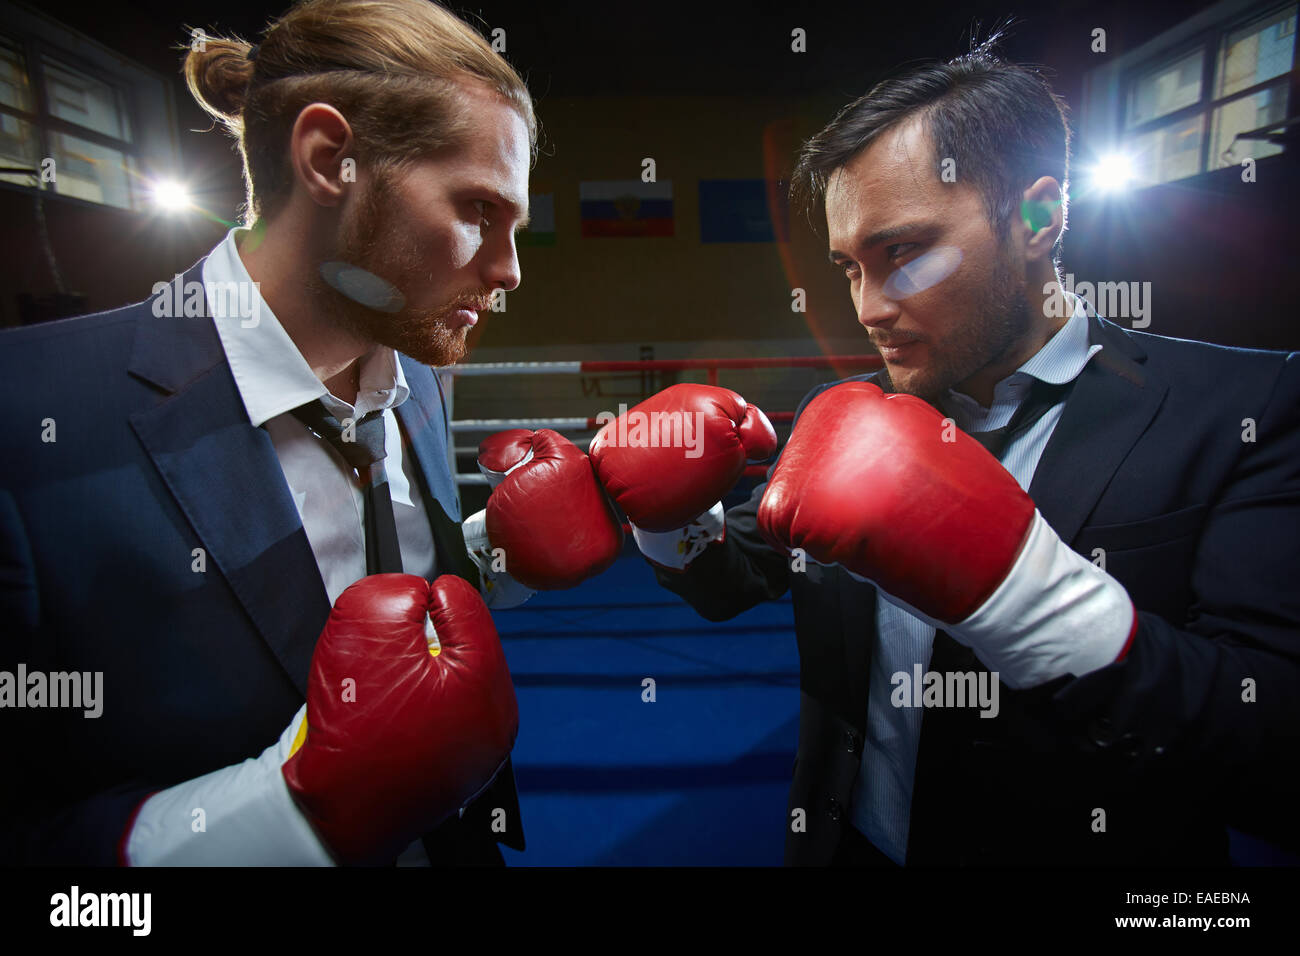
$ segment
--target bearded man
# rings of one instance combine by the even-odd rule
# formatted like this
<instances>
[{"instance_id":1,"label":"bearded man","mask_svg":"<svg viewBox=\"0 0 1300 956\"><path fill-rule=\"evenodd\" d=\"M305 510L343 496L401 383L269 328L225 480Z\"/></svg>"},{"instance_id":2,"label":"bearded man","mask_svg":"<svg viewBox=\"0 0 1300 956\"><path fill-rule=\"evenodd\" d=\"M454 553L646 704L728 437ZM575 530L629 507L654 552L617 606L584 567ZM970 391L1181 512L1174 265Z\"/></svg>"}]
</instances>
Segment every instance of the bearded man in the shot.
<instances>
[{"instance_id":1,"label":"bearded man","mask_svg":"<svg viewBox=\"0 0 1300 956\"><path fill-rule=\"evenodd\" d=\"M1069 133L1064 104L1038 73L995 56L992 39L968 55L894 75L846 107L803 147L793 180L794 196L826 221L829 260L842 272L859 322L883 359L882 371L818 387L804 399L780 459L748 501L724 512L720 503L681 527L640 525L634 534L661 582L713 621L792 591L801 667L800 732L788 807L786 862L798 865L1225 865L1231 826L1295 846L1294 781L1285 771L1300 740L1300 612L1293 581L1300 562L1300 355L1219 347L1125 329L1061 287L1061 245L1068 207ZM681 461L656 448L601 450L599 467L617 470L629 498L659 487Z\"/></svg>"},{"instance_id":2,"label":"bearded man","mask_svg":"<svg viewBox=\"0 0 1300 956\"><path fill-rule=\"evenodd\" d=\"M464 530L448 454L448 410L433 367L459 362L480 312L521 282L514 235L525 223L537 131L530 97L517 72L465 23L426 0L307 0L271 25L257 44L212 37L186 55L185 78L197 101L235 135L244 161L250 228L233 230L206 257L139 305L5 333L1 379L15 428L7 432L0 500L0 597L7 626L0 647L8 765L0 814L0 858L13 863L168 864L502 864L498 842L522 851L524 840L510 757L519 719L509 673L485 602L530 591L480 562L491 544L482 524ZM528 587L566 586L614 561L622 534L579 451L560 452L589 484L599 535L574 565L567 536L554 535L557 554L525 554L548 540L529 525L511 556L531 568ZM57 706L43 690L57 675L87 675L103 692L99 715ZM497 507L497 528L510 526L509 508ZM495 462L500 477L520 461Z\"/></svg>"}]
</instances>

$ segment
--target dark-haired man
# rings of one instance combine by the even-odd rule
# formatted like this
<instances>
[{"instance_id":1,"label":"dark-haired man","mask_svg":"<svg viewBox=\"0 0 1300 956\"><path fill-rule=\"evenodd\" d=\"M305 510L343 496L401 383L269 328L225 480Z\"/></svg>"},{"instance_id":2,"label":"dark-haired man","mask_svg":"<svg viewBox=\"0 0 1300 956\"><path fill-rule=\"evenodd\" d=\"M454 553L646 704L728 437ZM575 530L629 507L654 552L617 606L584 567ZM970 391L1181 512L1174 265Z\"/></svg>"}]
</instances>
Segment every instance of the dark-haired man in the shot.
<instances>
[{"instance_id":1,"label":"dark-haired man","mask_svg":"<svg viewBox=\"0 0 1300 956\"><path fill-rule=\"evenodd\" d=\"M995 58L987 47L952 62L920 68L877 85L805 145L795 177L795 196L825 210L831 259L845 274L858 318L885 361L881 372L814 389L800 406L792 439L765 485L724 516L718 507L680 532L636 535L662 583L715 621L792 590L801 662L801 731L789 803L786 861L792 864L1227 864L1228 824L1282 838L1293 796L1271 771L1294 758L1300 727L1300 613L1292 585L1300 560L1300 356L1225 348L1127 331L1060 287L1054 255L1065 227L1069 137L1062 104L1036 74Z\"/></svg>"}]
</instances>

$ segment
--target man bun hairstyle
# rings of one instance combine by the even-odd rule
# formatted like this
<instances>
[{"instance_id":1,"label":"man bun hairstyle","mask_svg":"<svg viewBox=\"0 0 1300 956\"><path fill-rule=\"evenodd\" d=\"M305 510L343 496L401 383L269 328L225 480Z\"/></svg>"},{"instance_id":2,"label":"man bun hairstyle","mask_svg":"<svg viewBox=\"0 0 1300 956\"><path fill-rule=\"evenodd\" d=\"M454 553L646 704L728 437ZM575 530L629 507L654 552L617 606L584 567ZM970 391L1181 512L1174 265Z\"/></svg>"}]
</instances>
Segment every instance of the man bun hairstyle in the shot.
<instances>
[{"instance_id":1,"label":"man bun hairstyle","mask_svg":"<svg viewBox=\"0 0 1300 956\"><path fill-rule=\"evenodd\" d=\"M470 26L439 5L423 0L303 0L267 27L257 46L241 39L196 35L202 42L186 46L183 70L188 88L198 104L232 134L243 157L247 221L273 217L291 194L293 175L288 155L289 137L299 112L310 103L325 102L337 108L351 126L357 145L356 163L378 169L395 168L458 143L468 124L462 92L464 83L485 85L510 103L526 122L533 159L537 153L537 126L530 95L520 75Z\"/></svg>"}]
</instances>

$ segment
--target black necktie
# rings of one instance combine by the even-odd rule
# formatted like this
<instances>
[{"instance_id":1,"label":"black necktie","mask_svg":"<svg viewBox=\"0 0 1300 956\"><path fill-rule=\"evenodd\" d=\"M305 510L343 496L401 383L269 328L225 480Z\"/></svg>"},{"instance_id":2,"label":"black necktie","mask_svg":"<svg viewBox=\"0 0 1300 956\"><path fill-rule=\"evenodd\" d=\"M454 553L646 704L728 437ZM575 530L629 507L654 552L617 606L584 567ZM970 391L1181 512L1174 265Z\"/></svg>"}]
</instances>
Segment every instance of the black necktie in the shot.
<instances>
[{"instance_id":1,"label":"black necktie","mask_svg":"<svg viewBox=\"0 0 1300 956\"><path fill-rule=\"evenodd\" d=\"M372 411L355 422L350 433L345 432L344 424L334 417L320 400L316 400L294 409L292 413L318 435L330 443L359 475L364 489L365 499L364 525L367 574L403 571L392 502L384 462L386 455L383 410Z\"/></svg>"},{"instance_id":2,"label":"black necktie","mask_svg":"<svg viewBox=\"0 0 1300 956\"><path fill-rule=\"evenodd\" d=\"M403 571L392 503L384 462L386 457L385 436L386 432L382 410L372 411L355 422L350 440L345 436L344 425L331 414L321 401L316 400L293 410L293 414L319 436L329 442L361 478L365 495L365 513L364 522L367 574ZM463 836L458 815L453 815L438 828L421 837L426 854L434 865L446 860L446 840ZM439 504L426 494L430 513L441 513Z\"/></svg>"},{"instance_id":3,"label":"black necktie","mask_svg":"<svg viewBox=\"0 0 1300 956\"><path fill-rule=\"evenodd\" d=\"M999 720L982 720L976 707L928 708L922 716L922 734L914 776L911 820L928 819L932 829L921 852L909 853L907 859L911 865L951 861L951 854L931 859L925 853L937 846L964 847L976 822L952 810L949 769L966 759L970 746L989 745L1004 731ZM1039 420L1048 411L1069 395L1073 382L1057 385L1034 378L1029 392L1006 425L989 431L968 433L999 460L1007 445ZM937 628L927 669L940 673L978 673L986 669L970 648L957 642L943 629ZM959 858L966 859L968 851L959 849ZM979 862L974 856L966 862Z\"/></svg>"},{"instance_id":4,"label":"black necktie","mask_svg":"<svg viewBox=\"0 0 1300 956\"><path fill-rule=\"evenodd\" d=\"M1074 382L1054 384L1035 378L1027 395L1006 425L993 430L967 433L1000 460L1007 444L1027 430L1052 408L1067 396Z\"/></svg>"}]
</instances>

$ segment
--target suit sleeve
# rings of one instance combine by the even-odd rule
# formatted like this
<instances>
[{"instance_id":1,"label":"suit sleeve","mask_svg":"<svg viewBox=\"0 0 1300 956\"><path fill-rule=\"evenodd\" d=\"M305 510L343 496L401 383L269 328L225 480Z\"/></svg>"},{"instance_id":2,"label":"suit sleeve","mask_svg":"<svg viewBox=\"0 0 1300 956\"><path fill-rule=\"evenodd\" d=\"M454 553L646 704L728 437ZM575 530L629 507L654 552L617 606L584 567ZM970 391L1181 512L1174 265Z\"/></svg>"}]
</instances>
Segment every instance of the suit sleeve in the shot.
<instances>
[{"instance_id":1,"label":"suit sleeve","mask_svg":"<svg viewBox=\"0 0 1300 956\"><path fill-rule=\"evenodd\" d=\"M154 790L144 785L125 784L65 805L49 799L44 787L74 770L58 765L60 748L49 732L61 715L54 711L17 708L8 703L0 711L5 767L0 776L0 865L64 864L113 866L120 862L120 842L141 803ZM53 660L54 649L41 644L39 587L32 553L17 504L9 493L0 488L0 621L0 671L16 676L19 662L36 669ZM13 693L22 694L26 689L14 686Z\"/></svg>"},{"instance_id":2,"label":"suit sleeve","mask_svg":"<svg viewBox=\"0 0 1300 956\"><path fill-rule=\"evenodd\" d=\"M1187 623L1180 629L1156 614L1139 611L1137 632L1127 656L1121 661L1062 685L1054 696L1059 707L1086 728L1076 742L1087 751L1108 750L1135 775L1182 780L1201 795L1213 794L1227 809L1235 826L1294 844L1297 835L1295 811L1300 789L1293 767L1300 748L1300 599L1296 576L1300 566L1300 352L1288 355L1257 421L1256 441L1248 442L1209 513L1196 552L1192 575L1193 601Z\"/></svg>"},{"instance_id":3,"label":"suit sleeve","mask_svg":"<svg viewBox=\"0 0 1300 956\"><path fill-rule=\"evenodd\" d=\"M724 541L712 543L681 573L655 566L656 577L661 585L681 596L705 618L711 621L726 621L763 601L779 599L789 587L789 558L768 546L758 530L757 511L766 487L766 481L757 486L747 501L727 511ZM834 383L818 386L806 395L795 412L795 424L808 403L818 394ZM768 471L769 478L776 463Z\"/></svg>"}]
</instances>

